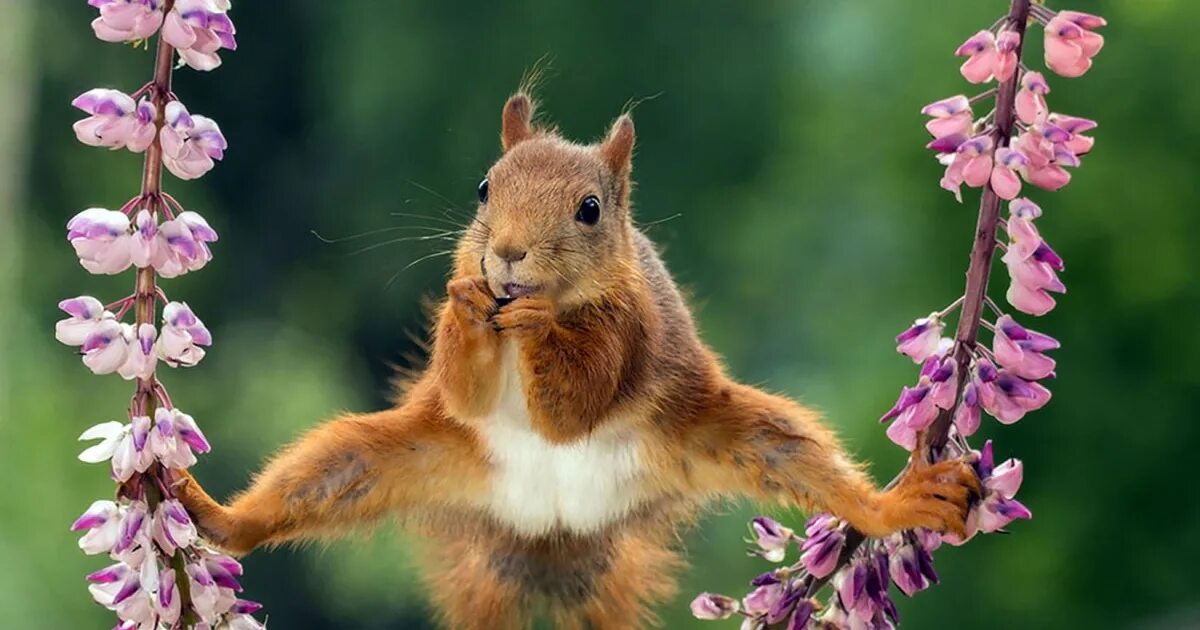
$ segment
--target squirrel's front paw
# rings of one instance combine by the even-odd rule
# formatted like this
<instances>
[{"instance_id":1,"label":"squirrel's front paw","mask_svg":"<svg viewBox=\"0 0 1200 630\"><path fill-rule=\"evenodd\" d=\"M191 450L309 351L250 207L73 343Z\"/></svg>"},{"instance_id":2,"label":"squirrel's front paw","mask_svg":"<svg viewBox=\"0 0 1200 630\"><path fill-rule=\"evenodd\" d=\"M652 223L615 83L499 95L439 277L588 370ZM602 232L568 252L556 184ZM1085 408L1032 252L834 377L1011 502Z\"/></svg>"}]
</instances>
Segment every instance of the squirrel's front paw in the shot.
<instances>
[{"instance_id":1,"label":"squirrel's front paw","mask_svg":"<svg viewBox=\"0 0 1200 630\"><path fill-rule=\"evenodd\" d=\"M497 303L488 286L486 279L480 276L455 279L449 282L447 286L450 308L459 322L471 328L482 329L489 327L489 319L496 313Z\"/></svg>"},{"instance_id":2,"label":"squirrel's front paw","mask_svg":"<svg viewBox=\"0 0 1200 630\"><path fill-rule=\"evenodd\" d=\"M534 337L546 334L553 323L555 316L554 305L550 300L542 297L521 297L499 309L492 319L497 329L503 332L507 331L513 334L526 337Z\"/></svg>"},{"instance_id":3,"label":"squirrel's front paw","mask_svg":"<svg viewBox=\"0 0 1200 630\"><path fill-rule=\"evenodd\" d=\"M942 532L952 532L959 535L965 535L965 521L971 502L978 498L980 491L980 483L972 467L964 461L956 459L915 466L909 471L897 486L882 495L883 520L891 531L920 527Z\"/></svg>"}]
</instances>

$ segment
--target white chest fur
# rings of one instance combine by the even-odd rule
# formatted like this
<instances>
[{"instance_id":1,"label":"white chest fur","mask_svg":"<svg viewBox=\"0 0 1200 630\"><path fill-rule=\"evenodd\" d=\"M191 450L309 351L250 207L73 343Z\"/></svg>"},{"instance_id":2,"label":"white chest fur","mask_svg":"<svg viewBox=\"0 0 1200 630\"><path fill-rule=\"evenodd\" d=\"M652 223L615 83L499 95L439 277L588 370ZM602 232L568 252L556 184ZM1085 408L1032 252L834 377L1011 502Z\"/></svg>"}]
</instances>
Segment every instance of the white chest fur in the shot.
<instances>
[{"instance_id":1,"label":"white chest fur","mask_svg":"<svg viewBox=\"0 0 1200 630\"><path fill-rule=\"evenodd\" d=\"M637 500L637 478L641 471L638 445L632 433L613 420L580 441L566 444L554 444L546 441L533 429L516 362L515 342L508 341L502 356L501 389L496 408L481 423L481 434L489 450L493 466L491 489L486 505L494 517L524 534L535 535L546 533L557 526L579 533L593 532L628 513Z\"/></svg>"}]
</instances>

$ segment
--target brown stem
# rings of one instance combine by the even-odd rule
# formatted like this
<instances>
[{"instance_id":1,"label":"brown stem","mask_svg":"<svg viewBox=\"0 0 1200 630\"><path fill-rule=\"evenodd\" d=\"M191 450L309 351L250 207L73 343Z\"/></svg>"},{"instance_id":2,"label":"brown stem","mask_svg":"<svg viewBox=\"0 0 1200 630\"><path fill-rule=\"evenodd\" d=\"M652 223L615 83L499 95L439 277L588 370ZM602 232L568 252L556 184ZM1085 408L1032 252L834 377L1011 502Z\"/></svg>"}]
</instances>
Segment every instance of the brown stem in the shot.
<instances>
[{"instance_id":1,"label":"brown stem","mask_svg":"<svg viewBox=\"0 0 1200 630\"><path fill-rule=\"evenodd\" d=\"M157 43L153 80L145 87L156 109L156 139L147 149L144 163L140 197L156 216L163 214L164 194L162 190L162 148L158 138L165 123L165 108L170 100L174 54L174 50L160 34ZM157 315L157 300L161 290L157 287L155 270L151 265L137 270L135 279L134 304L136 324L153 323ZM182 550L176 550L169 563L175 571L182 612L180 623L185 628L194 626L197 620L191 608L190 586L185 568L185 558ZM159 387L155 376L137 379L133 406L145 415L153 416L157 401L155 390ZM165 497L158 484L143 481L142 485L151 514ZM152 479L165 475L162 467L156 464L147 471L147 476ZM175 0L167 0L163 8L164 13L170 13Z\"/></svg>"},{"instance_id":2,"label":"brown stem","mask_svg":"<svg viewBox=\"0 0 1200 630\"><path fill-rule=\"evenodd\" d=\"M969 370L972 351L975 347L987 294L987 287L994 255L1001 200L988 183L983 187L973 245L970 253L966 287L955 334L955 358L957 366L957 387L956 404L949 410L943 410L922 435L914 456L929 462L939 455L947 442L955 408L969 379ZM997 89L993 131L994 149L1008 145L1015 123L1015 99L1020 73L1015 72L1010 79L1000 83ZM1012 0L1006 19L1010 26L1021 38L1015 53L1020 61L1030 10L1030 0ZM850 527L837 566L830 576L847 563L867 537ZM829 577L811 581L807 589L808 596L815 595L828 581ZM898 482L904 471L889 483L889 487Z\"/></svg>"}]
</instances>

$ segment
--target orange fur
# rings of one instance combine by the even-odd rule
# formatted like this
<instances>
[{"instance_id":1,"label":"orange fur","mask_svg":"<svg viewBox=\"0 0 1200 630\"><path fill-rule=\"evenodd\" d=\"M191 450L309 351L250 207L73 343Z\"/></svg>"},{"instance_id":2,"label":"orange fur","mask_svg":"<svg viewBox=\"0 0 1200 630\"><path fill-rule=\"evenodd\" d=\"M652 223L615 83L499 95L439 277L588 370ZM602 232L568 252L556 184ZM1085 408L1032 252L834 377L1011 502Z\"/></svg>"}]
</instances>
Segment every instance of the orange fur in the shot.
<instances>
[{"instance_id":1,"label":"orange fur","mask_svg":"<svg viewBox=\"0 0 1200 630\"><path fill-rule=\"evenodd\" d=\"M213 501L190 476L181 481L178 493L206 537L232 553L246 553L260 545L334 535L391 513L411 517L435 541L425 576L444 624L454 628L523 628L539 610L563 628L634 628L653 622L650 606L670 596L679 562L674 547L676 532L713 498L747 496L765 502L811 505L834 512L868 535L879 536L910 527L961 530L968 494L979 487L969 467L958 461L914 466L898 486L881 492L847 455L816 413L792 401L732 381L697 336L689 310L650 242L631 225L629 201L634 126L624 114L598 146L577 145L532 124L533 101L519 93L503 109L501 139L505 154L489 171L490 196L460 243L446 301L438 311L430 366L390 411L340 418L317 428L280 453L246 490L226 506ZM621 484L612 508L596 526L558 524L549 532L531 535L488 510L504 460L489 425L502 405L504 348L515 345L520 386L530 425L547 450L581 444L596 449L633 444L638 468L612 484ZM575 210L588 194L596 196L604 210L595 226L576 222ZM514 286L529 294L503 304L497 298ZM588 455L602 462L610 453L599 449Z\"/></svg>"}]
</instances>

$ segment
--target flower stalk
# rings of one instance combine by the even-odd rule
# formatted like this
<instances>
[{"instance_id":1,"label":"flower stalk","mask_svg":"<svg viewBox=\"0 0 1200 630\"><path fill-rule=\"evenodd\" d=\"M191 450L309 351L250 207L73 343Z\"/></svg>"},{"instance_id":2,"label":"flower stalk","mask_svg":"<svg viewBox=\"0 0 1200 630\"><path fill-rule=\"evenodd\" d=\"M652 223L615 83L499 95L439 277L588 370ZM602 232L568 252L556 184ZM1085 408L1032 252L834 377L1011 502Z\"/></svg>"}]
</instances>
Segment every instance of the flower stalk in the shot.
<instances>
[{"instance_id":1,"label":"flower stalk","mask_svg":"<svg viewBox=\"0 0 1200 630\"><path fill-rule=\"evenodd\" d=\"M67 237L85 270L95 274L118 274L134 266L134 293L107 305L88 295L61 301L60 306L70 317L55 325L57 339L80 348L84 364L96 374L116 373L135 384L126 422L106 421L83 431L80 440L102 440L80 453L79 459L91 463L107 462L118 485L115 500L96 501L70 528L83 534L78 545L89 555L106 554L116 563L86 576L93 599L118 615L117 630L149 628L262 629L262 625L250 615L262 606L239 598L241 565L202 542L190 516L172 494L175 482L210 446L192 417L177 409L158 375L159 363L171 368L196 366L212 341L210 332L186 304L169 301L158 281L201 269L212 258L208 244L219 237L202 216L187 210L163 189L164 168L182 180L202 176L222 158L226 142L214 120L188 113L170 87L176 60L199 71L220 66L219 50L236 48L228 0L88 0L101 14L91 25L100 40L142 45L157 33L152 80L130 95L111 89L92 89L71 103L90 115L74 124L75 135L83 144L145 153L140 192L116 211L90 207L69 220ZM122 321L132 311L132 323Z\"/></svg>"},{"instance_id":2,"label":"flower stalk","mask_svg":"<svg viewBox=\"0 0 1200 630\"><path fill-rule=\"evenodd\" d=\"M980 429L983 412L1008 425L1048 403L1052 394L1041 381L1054 377L1055 360L1044 353L1059 348L1058 340L1020 325L988 296L989 280L996 255L1006 266L1011 280L1005 298L1017 311L1040 317L1057 304L1051 294L1066 292L1057 274L1064 269L1063 261L1033 226L1042 208L1020 194L1023 182L1052 192L1064 187L1095 141L1084 133L1096 127L1095 122L1050 111L1045 96L1051 89L1041 73L1030 70L1022 58L1029 24L1043 24L1046 67L1063 77L1084 75L1104 41L1094 30L1106 25L1102 17L1071 11L1055 11L1030 0L1010 0L1008 11L989 28L972 35L954 53L967 58L959 70L967 81L977 84L995 81L997 85L972 98L959 94L927 105L921 112L931 118L925 125L934 139L928 144L946 169L940 185L962 202L962 186L982 189L963 294L941 310L919 319L897 337L896 350L921 366L917 385L904 387L895 405L882 417L889 439L910 452L907 466L886 487L894 488L911 468L956 458L971 464L983 490L970 504L962 531L909 530L872 540L831 514L816 514L808 523L803 537L763 516L754 520L751 554L779 564L793 544L801 554L798 561L759 576L751 584L756 588L742 600L705 592L693 602L693 613L704 620L743 616L743 628L893 628L900 618L889 592L891 584L908 597L938 582L931 553L944 543L962 545L977 534L1001 531L1015 520L1032 518L1031 511L1014 498L1023 478L1023 464L1015 458L997 464L991 439L976 451L967 440ZM995 105L981 118L974 117L973 106L992 98ZM953 335L945 338L946 319L958 312ZM978 342L981 328L992 335L991 349ZM828 587L831 592L824 604L814 599ZM1001 219L1002 201L1008 201L1008 218Z\"/></svg>"}]
</instances>

